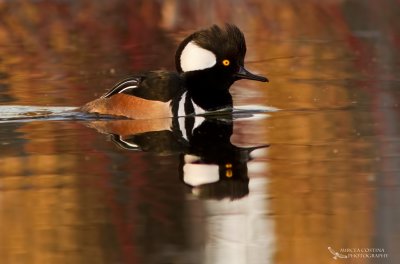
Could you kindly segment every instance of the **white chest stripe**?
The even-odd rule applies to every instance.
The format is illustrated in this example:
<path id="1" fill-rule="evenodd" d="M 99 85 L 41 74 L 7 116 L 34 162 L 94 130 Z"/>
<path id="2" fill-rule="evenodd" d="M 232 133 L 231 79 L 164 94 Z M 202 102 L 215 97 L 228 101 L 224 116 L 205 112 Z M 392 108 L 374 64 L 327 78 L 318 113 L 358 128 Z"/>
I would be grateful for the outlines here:
<path id="1" fill-rule="evenodd" d="M 206 111 L 195 103 L 191 98 L 191 101 L 194 109 L 194 113 L 195 115 L 202 114 L 206 113 Z"/>
<path id="2" fill-rule="evenodd" d="M 187 92 L 185 92 L 182 96 L 179 102 L 178 111 L 178 117 L 186 116 L 185 110 L 186 96 Z"/>
<path id="3" fill-rule="evenodd" d="M 180 62 L 183 72 L 193 71 L 200 70 L 212 67 L 216 64 L 216 55 L 212 52 L 206 49 L 202 48 L 197 45 L 192 41 L 186 45 L 181 54 L 180 58 Z"/>
<path id="4" fill-rule="evenodd" d="M 179 102 L 178 111 L 178 119 L 179 127 L 182 133 L 183 138 L 187 140 L 188 142 L 187 131 L 186 133 L 185 122 L 186 118 L 183 117 L 186 116 L 185 109 L 186 96 L 187 92 L 185 92 L 182 96 Z"/>

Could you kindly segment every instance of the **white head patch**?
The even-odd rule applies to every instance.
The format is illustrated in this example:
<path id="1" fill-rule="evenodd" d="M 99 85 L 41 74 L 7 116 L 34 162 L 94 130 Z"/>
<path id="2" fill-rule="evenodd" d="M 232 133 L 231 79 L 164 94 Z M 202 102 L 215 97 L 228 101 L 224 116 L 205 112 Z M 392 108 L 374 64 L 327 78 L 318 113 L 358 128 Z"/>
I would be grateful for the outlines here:
<path id="1" fill-rule="evenodd" d="M 185 47 L 182 52 L 180 58 L 180 62 L 183 73 L 184 72 L 200 70 L 212 67 L 216 64 L 216 55 L 212 52 L 206 49 L 200 47 L 191 40 Z"/>

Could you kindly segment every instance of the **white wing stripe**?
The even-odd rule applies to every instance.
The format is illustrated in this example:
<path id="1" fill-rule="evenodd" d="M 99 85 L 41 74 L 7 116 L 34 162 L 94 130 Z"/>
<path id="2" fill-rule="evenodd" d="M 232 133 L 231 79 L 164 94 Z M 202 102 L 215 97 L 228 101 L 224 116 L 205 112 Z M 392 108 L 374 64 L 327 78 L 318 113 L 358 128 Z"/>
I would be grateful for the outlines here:
<path id="1" fill-rule="evenodd" d="M 117 92 L 120 93 L 121 93 L 125 91 L 130 89 L 134 89 L 138 87 L 137 85 L 135 86 L 130 86 L 126 87 L 119 91 Z"/>

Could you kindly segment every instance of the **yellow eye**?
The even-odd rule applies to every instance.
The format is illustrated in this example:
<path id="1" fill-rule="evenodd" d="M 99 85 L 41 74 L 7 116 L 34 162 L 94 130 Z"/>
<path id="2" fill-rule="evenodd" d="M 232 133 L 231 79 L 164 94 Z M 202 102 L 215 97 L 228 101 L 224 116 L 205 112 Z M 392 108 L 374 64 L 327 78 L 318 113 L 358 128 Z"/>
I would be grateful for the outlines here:
<path id="1" fill-rule="evenodd" d="M 222 61 L 222 64 L 225 66 L 229 66 L 230 65 L 230 61 L 226 59 Z"/>

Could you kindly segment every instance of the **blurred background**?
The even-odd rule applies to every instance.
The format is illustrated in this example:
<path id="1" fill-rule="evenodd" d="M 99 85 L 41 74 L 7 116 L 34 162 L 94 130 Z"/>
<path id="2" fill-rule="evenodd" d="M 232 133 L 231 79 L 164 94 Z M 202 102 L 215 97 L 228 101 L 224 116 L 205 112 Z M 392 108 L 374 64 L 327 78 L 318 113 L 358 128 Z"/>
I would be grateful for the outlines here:
<path id="1" fill-rule="evenodd" d="M 179 162 L 177 157 L 122 150 L 94 130 L 77 121 L 0 122 L 0 263 L 334 263 L 338 261 L 349 263 L 399 263 L 400 220 L 400 58 L 400 2 L 396 0 L 280 0 L 166 0 L 126 1 L 18 0 L 12 1 L 2 0 L 0 4 L 0 105 L 79 106 L 101 95 L 120 79 L 134 72 L 158 69 L 174 70 L 174 51 L 183 38 L 194 31 L 215 24 L 234 23 L 244 32 L 247 43 L 246 69 L 269 77 L 269 84 L 239 81 L 231 89 L 236 105 L 264 105 L 283 109 L 262 120 L 235 122 L 231 143 L 242 145 L 270 144 L 269 148 L 248 163 L 249 196 L 233 201 L 196 198 L 178 178 Z M 388 254 L 387 258 L 363 258 L 334 260 L 327 246 L 338 251 L 342 248 L 381 248 Z"/>

